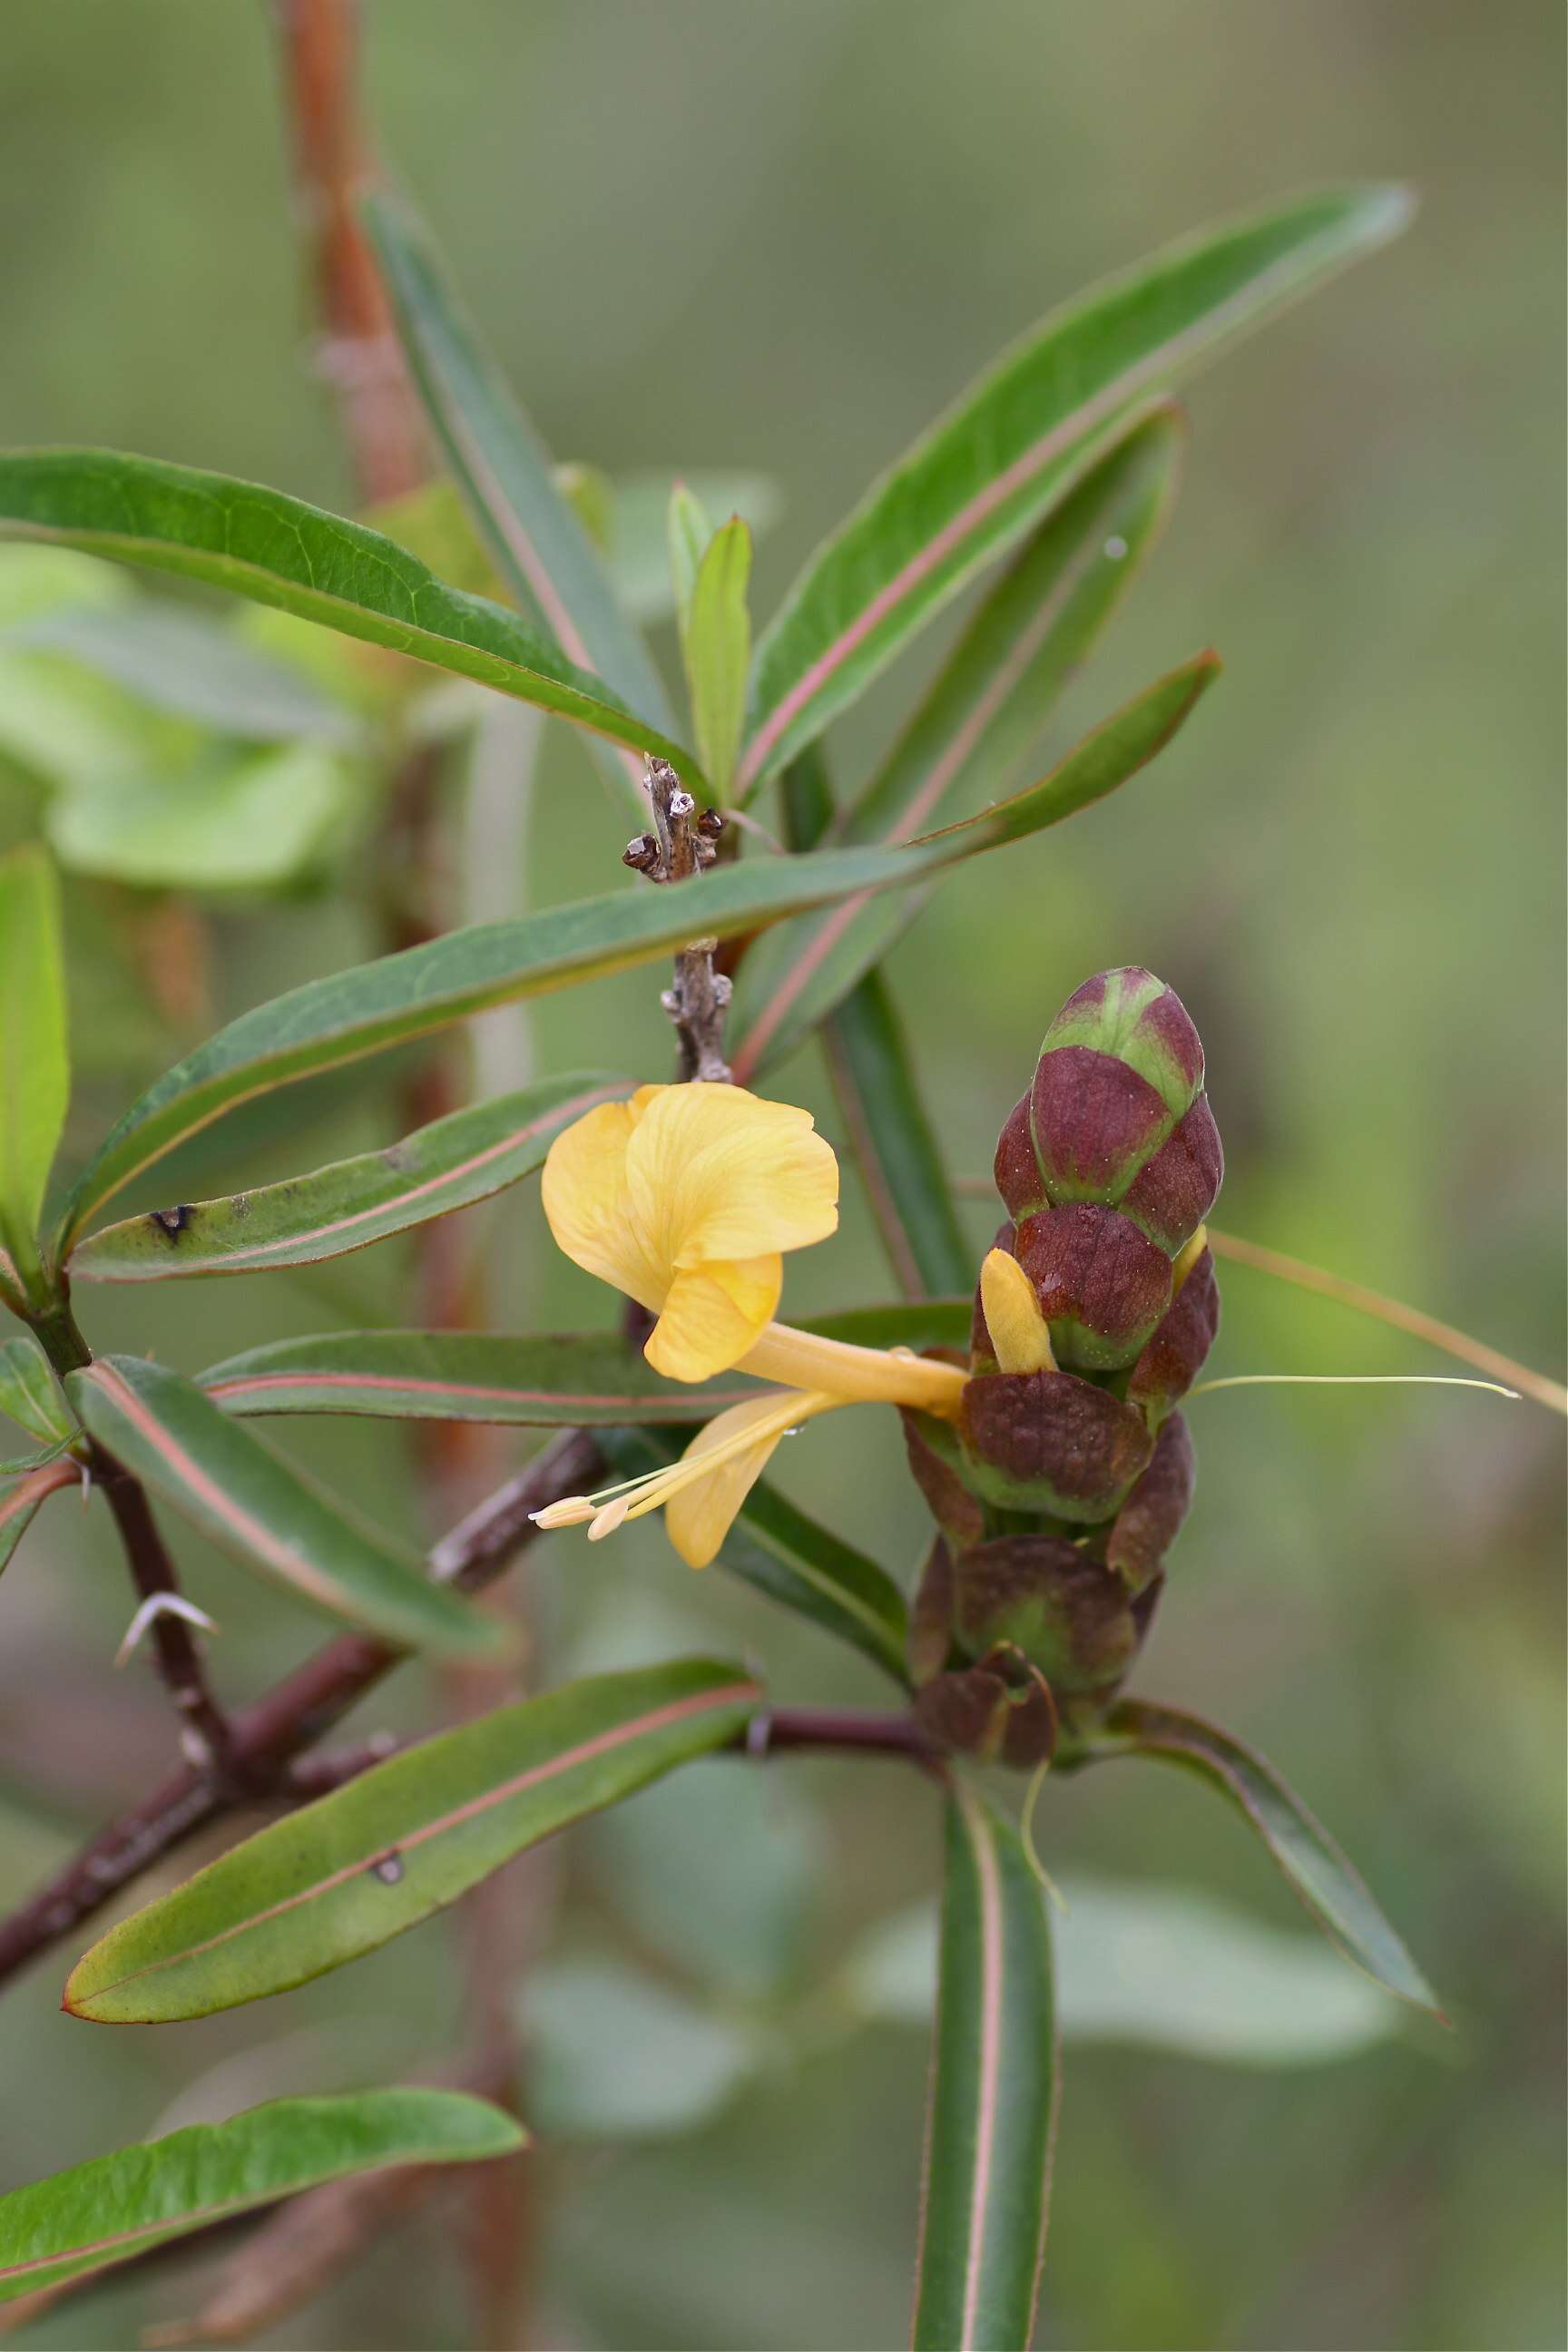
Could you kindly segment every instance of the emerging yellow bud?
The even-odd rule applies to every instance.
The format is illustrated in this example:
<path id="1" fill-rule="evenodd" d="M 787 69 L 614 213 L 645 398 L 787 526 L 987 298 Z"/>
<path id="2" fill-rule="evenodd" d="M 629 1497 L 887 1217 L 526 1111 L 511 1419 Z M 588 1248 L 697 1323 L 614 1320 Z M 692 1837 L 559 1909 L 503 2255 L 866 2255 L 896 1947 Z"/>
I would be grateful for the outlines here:
<path id="1" fill-rule="evenodd" d="M 981 1304 L 1000 1371 L 1012 1374 L 1058 1370 L 1047 1327 L 1033 1284 L 1016 1259 L 999 1248 L 993 1248 L 984 1261 L 980 1276 Z"/>

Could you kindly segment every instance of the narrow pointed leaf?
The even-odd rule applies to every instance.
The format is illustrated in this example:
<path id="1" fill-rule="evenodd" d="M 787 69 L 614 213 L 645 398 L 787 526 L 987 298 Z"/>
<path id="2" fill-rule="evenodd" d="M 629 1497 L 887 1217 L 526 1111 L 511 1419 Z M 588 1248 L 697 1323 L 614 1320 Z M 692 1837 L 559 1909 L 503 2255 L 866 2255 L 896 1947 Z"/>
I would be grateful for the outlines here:
<path id="1" fill-rule="evenodd" d="M 732 1667 L 700 1659 L 582 1679 L 425 1741 L 253 1836 L 111 1931 L 79 1961 L 66 1987 L 65 2006 L 75 2015 L 113 2021 L 157 2021 L 204 2015 L 289 1989 L 370 1951 L 442 1908 L 520 1852 L 696 1756 L 735 1741 L 760 1702 L 758 1687 Z"/>
<path id="2" fill-rule="evenodd" d="M 622 613 L 605 567 L 569 500 L 562 495 L 534 429 L 445 278 L 442 266 L 407 206 L 380 194 L 366 200 L 365 214 L 407 362 L 437 441 L 468 499 L 501 575 L 573 661 L 603 677 L 619 700 L 653 725 L 668 730 L 670 721 L 662 684 L 636 629 Z"/>
<path id="3" fill-rule="evenodd" d="M 717 803 L 726 803 L 743 725 L 750 649 L 750 623 L 747 598 L 752 560 L 752 538 L 744 522 L 736 516 L 714 534 L 699 564 L 680 632 L 699 756 Z"/>
<path id="4" fill-rule="evenodd" d="M 843 709 L 973 574 L 1036 521 L 1084 468 L 1085 456 L 1140 398 L 1184 378 L 1213 349 L 1395 234 L 1409 216 L 1409 198 L 1397 187 L 1330 189 L 1185 238 L 1054 311 L 994 366 L 871 489 L 835 536 L 812 558 L 758 648 L 752 737 L 741 775 L 748 788 L 785 761 Z"/>
<path id="5" fill-rule="evenodd" d="M 72 1437 L 76 1428 L 43 1350 L 32 1338 L 17 1336 L 0 1344 L 0 1412 L 37 1438 L 50 1442 Z"/>
<path id="6" fill-rule="evenodd" d="M 952 1292 L 976 1275 L 976 1256 L 964 1238 L 935 1139 L 915 1082 L 905 1036 L 883 974 L 873 970 L 849 992 L 825 1026 L 825 1045 L 835 1089 L 853 1145 L 856 1162 L 899 1286 L 911 1297 Z"/>
<path id="7" fill-rule="evenodd" d="M 756 1385 L 733 1376 L 693 1386 L 662 1380 L 632 1344 L 614 1336 L 553 1335 L 532 1337 L 432 1331 L 374 1331 L 320 1335 L 270 1343 L 218 1363 L 201 1375 L 200 1385 L 227 1412 L 240 1415 L 336 1413 L 530 1426 L 611 1426 L 700 1422 L 760 1392 Z"/>
<path id="8" fill-rule="evenodd" d="M 0 529 L 200 581 L 494 688 L 578 724 L 618 745 L 667 758 L 700 789 L 701 777 L 690 756 L 621 704 L 612 689 L 511 612 L 438 581 L 416 557 L 374 530 L 279 492 L 223 476 L 106 450 L 47 448 L 0 454 Z"/>
<path id="9" fill-rule="evenodd" d="M 52 1493 L 80 1481 L 80 1467 L 72 1460 L 61 1458 L 45 1459 L 38 1466 L 33 1466 L 0 1488 L 0 1571 L 6 1566 L 27 1530 L 41 1503 Z"/>
<path id="10" fill-rule="evenodd" d="M 907 1607 L 898 1586 L 874 1561 L 804 1514 L 763 1480 L 752 1487 L 718 1555 L 717 1565 L 861 1652 L 906 1687 Z M 682 1449 L 655 1433 L 627 1431 L 605 1441 L 605 1450 L 624 1475 L 633 1476 L 672 1459 Z"/>
<path id="11" fill-rule="evenodd" d="M 229 1198 L 160 1209 L 105 1228 L 77 1247 L 70 1260 L 72 1280 L 129 1282 L 268 1270 L 312 1263 L 364 1246 L 490 1196 L 540 1168 L 555 1135 L 595 1105 L 626 1096 L 632 1082 L 578 1071 L 464 1108 L 383 1150 Z"/>
<path id="12" fill-rule="evenodd" d="M 1045 778 L 996 804 L 910 845 L 911 850 L 936 850 L 947 864 L 1034 835 L 1104 798 L 1152 761 L 1178 731 L 1220 671 L 1217 656 L 1206 649 L 1159 679 L 1082 739 Z M 868 896 L 838 903 L 764 996 L 762 983 L 742 995 L 731 1061 L 736 1082 L 751 1086 L 759 1071 L 787 1055 L 886 952 L 924 902 L 917 894 L 897 908 L 879 909 Z"/>
<path id="13" fill-rule="evenodd" d="M 678 480 L 671 488 L 667 524 L 669 573 L 679 629 L 684 637 L 702 556 L 713 537 L 712 527 L 700 502 L 685 481 Z"/>
<path id="14" fill-rule="evenodd" d="M 960 1780 L 949 1799 L 934 2053 L 913 2336 L 914 2352 L 1025 2352 L 1031 2336 L 1045 2241 L 1058 2078 L 1049 1930 L 1045 1904 L 1016 1833 L 969 1782 Z"/>
<path id="15" fill-rule="evenodd" d="M 42 1274 L 36 1234 L 44 1193 L 68 1105 L 69 1078 L 58 881 L 47 854 L 30 845 L 0 858 L 0 1235 L 26 1290 L 41 1296 Z"/>
<path id="16" fill-rule="evenodd" d="M 192 2126 L 156 2140 L 121 2148 L 0 2197 L 0 2302 L 6 2302 L 137 2256 L 160 2244 L 349 2174 L 405 2164 L 426 2165 L 495 2159 L 524 2146 L 527 2136 L 512 2118 L 486 2102 L 461 2094 L 424 2089 L 385 2089 L 334 2097 L 282 2099 L 247 2111 L 220 2123 Z"/>
<path id="17" fill-rule="evenodd" d="M 503 1629 L 456 1593 L 429 1580 L 419 1559 L 364 1528 L 183 1376 L 141 1359 L 108 1356 L 68 1378 L 68 1392 L 92 1436 L 163 1499 L 245 1565 L 257 1567 L 315 1606 L 400 1645 L 458 1655 L 504 1647 Z"/>
<path id="18" fill-rule="evenodd" d="M 1144 1754 L 1191 1771 L 1224 1794 L 1247 1820 L 1307 1909 L 1347 1957 L 1398 1998 L 1441 2019 L 1443 2014 L 1430 1986 L 1352 1864 L 1273 1768 L 1252 1748 L 1212 1724 L 1177 1709 L 1128 1700 L 1111 1713 L 1098 1754 Z"/>
<path id="19" fill-rule="evenodd" d="M 662 957 L 691 937 L 696 907 L 703 933 L 727 938 L 858 890 L 905 887 L 922 878 L 951 854 L 945 847 L 933 852 L 842 850 L 806 858 L 768 858 L 717 870 L 679 891 L 632 886 L 590 900 L 446 934 L 433 941 L 304 985 L 237 1018 L 164 1075 L 125 1113 L 83 1172 L 69 1202 L 60 1245 L 66 1249 L 90 1213 L 146 1166 L 238 1102 L 270 1089 L 424 1035 L 489 1007 Z"/>
<path id="20" fill-rule="evenodd" d="M 1184 436 L 1179 411 L 1163 402 L 1136 421 L 1063 504 L 1037 527 L 972 619 L 924 698 L 858 800 L 824 825 L 824 839 L 891 845 L 978 807 L 1012 788 L 1049 719 L 1066 684 L 1089 657 L 1163 529 L 1173 495 Z M 768 1051 L 769 1032 L 798 1003 L 825 955 L 833 970 L 868 969 L 902 927 L 868 905 L 846 924 L 825 913 L 804 916 L 778 929 L 749 951 L 737 980 L 731 1031 L 749 1054 Z M 792 822 L 789 845 L 797 849 L 822 845 L 814 832 L 802 834 Z"/>

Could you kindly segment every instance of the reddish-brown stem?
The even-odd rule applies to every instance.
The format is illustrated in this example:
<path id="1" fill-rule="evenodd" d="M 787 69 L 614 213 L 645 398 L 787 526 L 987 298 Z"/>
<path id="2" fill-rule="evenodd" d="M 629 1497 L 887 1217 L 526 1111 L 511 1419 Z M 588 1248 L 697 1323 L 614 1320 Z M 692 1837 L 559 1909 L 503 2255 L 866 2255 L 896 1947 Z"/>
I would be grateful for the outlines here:
<path id="1" fill-rule="evenodd" d="M 739 1744 L 755 1757 L 804 1749 L 877 1753 L 900 1758 L 938 1774 L 943 1768 L 943 1754 L 910 1715 L 872 1711 L 796 1708 L 778 1710 L 756 1717 Z"/>
<path id="2" fill-rule="evenodd" d="M 297 196 L 313 272 L 321 321 L 320 365 L 338 401 L 361 497 L 369 504 L 389 499 L 417 487 L 427 472 L 424 434 L 393 327 L 389 303 L 357 207 L 368 182 L 368 149 L 359 118 L 356 73 L 360 13 L 356 0 L 276 0 L 286 104 L 293 147 Z"/>
<path id="3" fill-rule="evenodd" d="M 231 1780 L 235 1769 L 232 1734 L 227 1721 L 209 1691 L 194 1627 L 177 1609 L 159 1605 L 181 1599 L 177 1576 L 142 1485 L 100 1447 L 94 1445 L 90 1465 L 93 1482 L 101 1488 L 119 1532 L 132 1580 L 142 1603 L 150 1605 L 146 1631 L 160 1675 L 183 1726 L 181 1748 L 191 1768 L 222 1784 Z"/>
<path id="4" fill-rule="evenodd" d="M 185 1768 L 106 1828 L 26 1903 L 0 1923 L 0 1982 L 75 1931 L 134 1878 L 239 1802 L 237 1782 L 288 1792 L 283 1774 L 295 1757 L 330 1733 L 355 1704 L 407 1654 L 367 1635 L 339 1635 L 267 1695 L 231 1718 L 228 1777 Z M 430 1566 L 437 1577 L 470 1591 L 490 1582 L 535 1534 L 530 1512 L 593 1483 L 603 1466 L 590 1437 L 573 1431 L 558 1439 L 520 1475 L 507 1482 L 433 1553 Z"/>

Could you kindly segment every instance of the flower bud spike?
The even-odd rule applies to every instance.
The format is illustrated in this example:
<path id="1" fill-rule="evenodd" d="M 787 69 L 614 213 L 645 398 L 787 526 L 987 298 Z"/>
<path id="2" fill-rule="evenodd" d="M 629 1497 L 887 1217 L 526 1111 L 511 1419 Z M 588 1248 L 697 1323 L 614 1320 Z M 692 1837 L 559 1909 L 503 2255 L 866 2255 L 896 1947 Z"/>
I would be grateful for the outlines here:
<path id="1" fill-rule="evenodd" d="M 999 1370 L 1005 1373 L 1028 1373 L 1058 1370 L 1047 1327 L 1034 1286 L 1016 1259 L 1000 1248 L 994 1248 L 984 1260 L 980 1279 L 983 1310 Z"/>

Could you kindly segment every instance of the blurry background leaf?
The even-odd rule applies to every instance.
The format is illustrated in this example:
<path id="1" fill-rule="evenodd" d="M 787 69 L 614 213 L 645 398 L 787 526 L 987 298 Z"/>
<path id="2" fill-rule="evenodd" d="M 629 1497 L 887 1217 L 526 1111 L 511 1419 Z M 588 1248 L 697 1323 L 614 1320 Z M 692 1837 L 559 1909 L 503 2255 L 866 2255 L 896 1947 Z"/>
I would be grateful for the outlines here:
<path id="1" fill-rule="evenodd" d="M 0 644 L 50 652 L 111 679 L 136 699 L 226 735 L 256 740 L 311 737 L 343 745 L 353 741 L 355 732 L 340 707 L 310 689 L 295 671 L 263 658 L 229 628 L 203 614 L 146 598 L 53 611 L 7 628 Z"/>
<path id="2" fill-rule="evenodd" d="M 575 1953 L 531 1976 L 521 2002 L 521 2021 L 529 2050 L 529 2112 L 535 2129 L 543 2137 L 622 2140 L 686 2132 L 718 2112 L 745 2078 L 752 2063 L 753 2037 L 742 2028 L 699 2006 L 647 1975 L 613 1958 Z"/>
<path id="3" fill-rule="evenodd" d="M 1061 1884 L 1063 1905 L 1054 1920 L 1060 2026 L 1068 2040 L 1140 2043 L 1226 2063 L 1290 2066 L 1348 2057 L 1405 2029 L 1399 2006 L 1312 1938 L 1268 1927 L 1226 1904 L 1169 1883 L 1115 1882 L 1076 1874 Z M 881 1922 L 852 1954 L 841 1982 L 849 2002 L 867 2019 L 925 2026 L 935 1990 L 937 1925 L 935 1907 L 923 1904 Z"/>
<path id="4" fill-rule="evenodd" d="M 658 1953 L 692 1982 L 756 2001 L 778 1993 L 798 1971 L 824 1855 L 814 1811 L 797 1775 L 716 1759 L 692 1766 L 676 1779 L 644 1790 L 594 1823 L 589 1848 L 597 1879 L 607 1900 L 630 1926 L 639 1944 Z"/>
<path id="5" fill-rule="evenodd" d="M 55 797 L 47 817 L 47 834 L 63 865 L 145 887 L 211 890 L 273 887 L 303 873 L 345 843 L 364 805 L 365 778 L 355 763 L 318 741 L 307 740 L 265 750 L 216 746 L 178 766 L 100 771 L 91 782 L 75 782 Z"/>

